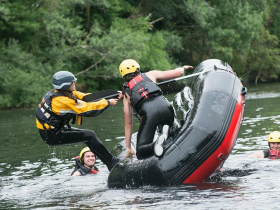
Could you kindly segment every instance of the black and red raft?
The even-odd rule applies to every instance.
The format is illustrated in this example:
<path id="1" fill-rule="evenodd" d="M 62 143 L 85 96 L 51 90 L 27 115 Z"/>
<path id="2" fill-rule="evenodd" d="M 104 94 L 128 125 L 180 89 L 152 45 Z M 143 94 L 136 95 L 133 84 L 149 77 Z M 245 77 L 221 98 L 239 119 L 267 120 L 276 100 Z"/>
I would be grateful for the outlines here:
<path id="1" fill-rule="evenodd" d="M 217 170 L 222 167 L 223 163 L 228 157 L 234 147 L 242 120 L 245 102 L 246 89 L 243 85 L 230 66 L 225 62 L 215 59 L 210 59 L 201 63 L 195 68 L 194 73 L 202 72 L 200 75 L 188 80 L 183 90 L 176 95 L 173 104 L 176 115 L 174 126 L 170 130 L 167 140 L 163 143 L 164 152 L 161 157 L 153 156 L 144 160 L 137 160 L 132 162 L 126 161 L 122 161 L 111 170 L 108 179 L 108 188 L 125 188 L 147 186 L 164 186 L 202 182 L 206 180 Z"/>

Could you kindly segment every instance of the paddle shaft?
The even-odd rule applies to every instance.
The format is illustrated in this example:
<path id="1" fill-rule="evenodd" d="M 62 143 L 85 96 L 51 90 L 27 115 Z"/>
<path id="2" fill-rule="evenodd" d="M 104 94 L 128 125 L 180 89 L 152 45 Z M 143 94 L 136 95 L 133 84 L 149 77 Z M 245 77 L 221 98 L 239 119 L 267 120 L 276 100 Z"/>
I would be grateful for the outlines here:
<path id="1" fill-rule="evenodd" d="M 178 81 L 189 78 L 197 76 L 206 72 L 210 71 L 212 70 L 210 70 L 206 71 L 200 72 L 185 76 L 176 78 L 174 79 L 169 80 L 158 83 L 155 83 L 159 86 L 165 84 L 166 84 Z"/>
<path id="2" fill-rule="evenodd" d="M 185 79 L 186 79 L 197 76 L 206 72 L 210 71 L 212 70 L 210 70 L 206 71 L 200 72 L 185 76 L 169 80 L 158 83 L 155 83 L 159 86 L 166 84 L 171 83 Z M 111 93 L 106 96 L 104 95 L 103 97 L 99 97 L 95 98 L 94 95 L 95 94 L 94 92 L 91 96 L 91 99 L 88 101 L 94 101 L 101 100 L 103 98 L 107 99 L 114 98 L 118 97 L 119 93 L 115 91 L 116 93 L 113 94 Z"/>

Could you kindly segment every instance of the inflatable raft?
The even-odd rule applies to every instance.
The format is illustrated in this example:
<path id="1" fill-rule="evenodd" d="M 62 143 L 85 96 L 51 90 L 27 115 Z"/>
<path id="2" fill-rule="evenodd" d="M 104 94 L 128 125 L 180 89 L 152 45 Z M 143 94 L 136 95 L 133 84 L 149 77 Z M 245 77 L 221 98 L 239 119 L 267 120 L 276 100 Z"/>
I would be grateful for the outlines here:
<path id="1" fill-rule="evenodd" d="M 108 188 L 115 188 L 140 187 L 145 185 L 152 186 L 163 186 L 194 183 L 207 180 L 216 170 L 220 168 L 231 152 L 235 144 L 243 115 L 245 101 L 246 89 L 228 64 L 220 60 L 212 59 L 201 63 L 195 68 L 194 73 L 202 72 L 200 75 L 188 80 L 183 90 L 176 95 L 173 104 L 176 115 L 174 126 L 169 130 L 168 137 L 163 144 L 164 152 L 162 156 L 158 157 L 154 156 L 143 160 L 138 160 L 131 162 L 127 160 L 122 161 L 111 170 L 108 179 Z"/>

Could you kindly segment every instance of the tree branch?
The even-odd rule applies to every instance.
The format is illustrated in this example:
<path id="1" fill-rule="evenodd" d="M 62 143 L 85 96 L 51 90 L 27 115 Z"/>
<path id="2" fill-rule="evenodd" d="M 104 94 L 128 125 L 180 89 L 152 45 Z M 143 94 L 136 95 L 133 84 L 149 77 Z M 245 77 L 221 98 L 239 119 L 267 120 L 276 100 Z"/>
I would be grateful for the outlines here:
<path id="1" fill-rule="evenodd" d="M 85 73 L 91 69 L 96 66 L 103 60 L 107 57 L 108 54 L 105 55 L 98 61 L 86 69 L 75 74 L 75 76 L 77 76 Z"/>
<path id="2" fill-rule="evenodd" d="M 162 18 L 159 18 L 151 22 L 148 23 L 151 25 L 152 25 L 157 22 L 164 19 L 164 17 L 160 17 Z"/>

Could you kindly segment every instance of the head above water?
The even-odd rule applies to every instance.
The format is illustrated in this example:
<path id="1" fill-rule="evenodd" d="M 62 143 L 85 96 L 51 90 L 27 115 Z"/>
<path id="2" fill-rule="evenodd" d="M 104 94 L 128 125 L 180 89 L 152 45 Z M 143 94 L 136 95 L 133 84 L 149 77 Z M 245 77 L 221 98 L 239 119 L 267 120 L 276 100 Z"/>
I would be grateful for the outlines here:
<path id="1" fill-rule="evenodd" d="M 82 164 L 84 164 L 84 159 L 85 153 L 90 152 L 95 156 L 95 154 L 91 152 L 90 148 L 88 147 L 86 147 L 82 149 L 79 155 L 79 159 Z"/>
<path id="2" fill-rule="evenodd" d="M 131 73 L 138 71 L 140 71 L 140 66 L 135 60 L 131 59 L 127 59 L 123 61 L 122 61 L 119 67 L 119 70 L 122 77 L 123 77 L 128 74 Z"/>
<path id="3" fill-rule="evenodd" d="M 53 75 L 53 78 L 52 83 L 54 88 L 58 90 L 69 90 L 70 86 L 72 83 L 77 81 L 77 79 L 71 72 L 67 71 L 59 71 Z"/>
<path id="4" fill-rule="evenodd" d="M 276 143 L 280 144 L 280 132 L 278 131 L 275 131 L 271 132 L 268 136 L 268 144 L 271 149 L 271 143 Z"/>

